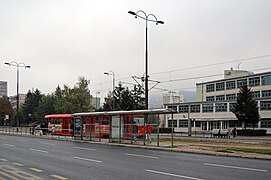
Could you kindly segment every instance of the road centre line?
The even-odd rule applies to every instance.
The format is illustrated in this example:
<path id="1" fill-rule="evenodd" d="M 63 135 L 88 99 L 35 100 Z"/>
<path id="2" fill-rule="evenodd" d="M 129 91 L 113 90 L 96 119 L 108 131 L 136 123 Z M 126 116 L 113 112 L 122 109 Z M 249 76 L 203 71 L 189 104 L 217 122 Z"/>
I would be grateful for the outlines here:
<path id="1" fill-rule="evenodd" d="M 98 160 L 85 158 L 81 157 L 76 157 L 76 156 L 72 158 L 82 160 L 88 161 L 100 163 L 102 163 L 102 161 Z"/>
<path id="2" fill-rule="evenodd" d="M 75 147 L 73 148 L 79 149 L 93 151 L 97 150 L 96 149 L 88 148 L 79 147 Z"/>
<path id="3" fill-rule="evenodd" d="M 3 144 L 3 145 L 11 147 L 15 147 L 15 145 L 11 144 Z"/>
<path id="4" fill-rule="evenodd" d="M 48 153 L 48 151 L 41 150 L 37 149 L 34 149 L 30 148 L 29 150 L 43 153 Z"/>
<path id="5" fill-rule="evenodd" d="M 155 159 L 159 159 L 159 157 L 151 156 L 144 155 L 136 154 L 125 153 L 125 155 L 130 156 L 140 157 L 147 158 Z"/>
<path id="6" fill-rule="evenodd" d="M 170 176 L 182 178 L 194 180 L 202 180 L 204 179 L 198 178 L 187 176 L 181 175 L 169 173 L 158 171 L 145 169 L 145 171 L 157 174 L 165 175 Z"/>
<path id="7" fill-rule="evenodd" d="M 254 171 L 267 172 L 267 170 L 261 169 L 248 168 L 244 167 L 233 166 L 225 165 L 216 164 L 204 163 L 204 165 L 211 166 L 221 167 L 228 168 L 236 169 L 247 170 Z"/>

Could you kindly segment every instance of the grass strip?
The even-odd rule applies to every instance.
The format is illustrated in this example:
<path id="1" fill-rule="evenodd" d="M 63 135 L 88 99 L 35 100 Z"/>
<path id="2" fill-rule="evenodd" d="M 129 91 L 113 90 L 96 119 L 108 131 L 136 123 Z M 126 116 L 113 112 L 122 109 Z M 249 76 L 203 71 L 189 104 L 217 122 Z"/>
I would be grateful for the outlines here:
<path id="1" fill-rule="evenodd" d="M 260 149 L 246 148 L 234 147 L 230 147 L 232 148 L 227 148 L 224 150 L 228 152 L 235 151 L 247 153 L 253 153 L 266 154 L 271 155 L 271 149 Z"/>

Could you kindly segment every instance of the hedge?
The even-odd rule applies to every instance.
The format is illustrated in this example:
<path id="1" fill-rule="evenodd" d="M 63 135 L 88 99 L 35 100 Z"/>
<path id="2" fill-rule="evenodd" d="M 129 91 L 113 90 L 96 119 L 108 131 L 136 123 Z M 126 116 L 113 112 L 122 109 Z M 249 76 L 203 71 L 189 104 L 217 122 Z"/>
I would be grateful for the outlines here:
<path id="1" fill-rule="evenodd" d="M 265 136 L 267 131 L 268 130 L 260 129 L 255 130 L 251 129 L 240 129 L 242 130 L 237 130 L 237 135 L 248 136 Z"/>

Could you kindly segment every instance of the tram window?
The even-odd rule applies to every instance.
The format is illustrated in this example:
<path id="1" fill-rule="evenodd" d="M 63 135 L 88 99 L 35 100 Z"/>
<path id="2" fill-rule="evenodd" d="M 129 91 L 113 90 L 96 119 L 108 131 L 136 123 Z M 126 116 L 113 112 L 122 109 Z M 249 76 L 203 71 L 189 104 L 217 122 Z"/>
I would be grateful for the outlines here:
<path id="1" fill-rule="evenodd" d="M 58 118 L 57 124 L 61 124 L 62 122 L 62 118 Z"/>
<path id="2" fill-rule="evenodd" d="M 109 117 L 104 117 L 102 123 L 104 125 L 108 125 L 109 123 Z"/>

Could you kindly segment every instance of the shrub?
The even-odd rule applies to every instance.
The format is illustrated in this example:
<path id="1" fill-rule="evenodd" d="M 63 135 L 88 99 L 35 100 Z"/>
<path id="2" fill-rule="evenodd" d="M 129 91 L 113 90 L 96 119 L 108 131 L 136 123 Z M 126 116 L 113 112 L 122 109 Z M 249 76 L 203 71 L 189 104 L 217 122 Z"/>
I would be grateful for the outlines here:
<path id="1" fill-rule="evenodd" d="M 159 128 L 159 133 L 171 133 L 172 131 L 172 129 L 170 128 Z M 151 132 L 156 133 L 157 133 L 157 129 L 155 129 Z"/>
<path id="2" fill-rule="evenodd" d="M 265 136 L 267 131 L 268 130 L 260 129 L 255 130 L 251 129 L 244 129 L 240 130 L 237 130 L 237 135 L 248 136 Z"/>

